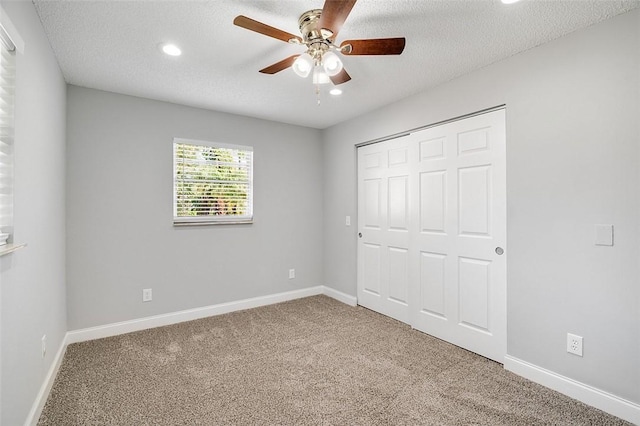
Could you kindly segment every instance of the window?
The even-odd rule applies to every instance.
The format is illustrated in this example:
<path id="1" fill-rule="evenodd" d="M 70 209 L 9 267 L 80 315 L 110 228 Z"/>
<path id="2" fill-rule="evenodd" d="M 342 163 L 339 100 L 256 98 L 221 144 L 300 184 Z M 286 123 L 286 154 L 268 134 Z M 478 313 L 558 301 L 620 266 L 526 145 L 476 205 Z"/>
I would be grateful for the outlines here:
<path id="1" fill-rule="evenodd" d="M 201 224 L 250 223 L 253 219 L 253 147 L 180 139 L 175 138 L 173 143 L 174 175 L 174 225 Z"/>
<path id="2" fill-rule="evenodd" d="M 13 227 L 13 194 L 14 182 L 13 178 L 14 160 L 13 154 L 14 148 L 14 125 L 13 120 L 14 98 L 15 68 L 15 46 L 2 26 L 0 26 L 0 233 L 9 234 L 8 238 L 12 241 Z M 7 234 L 2 236 L 0 242 L 6 241 Z"/>

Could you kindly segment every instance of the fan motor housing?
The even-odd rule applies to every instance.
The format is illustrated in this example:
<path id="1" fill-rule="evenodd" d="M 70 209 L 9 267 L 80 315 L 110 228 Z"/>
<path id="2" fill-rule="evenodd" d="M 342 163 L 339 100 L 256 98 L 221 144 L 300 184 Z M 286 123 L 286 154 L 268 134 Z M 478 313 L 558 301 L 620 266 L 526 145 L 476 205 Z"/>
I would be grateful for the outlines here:
<path id="1" fill-rule="evenodd" d="M 334 35 L 330 30 L 319 28 L 320 17 L 322 13 L 322 9 L 312 9 L 302 14 L 299 19 L 299 28 L 305 43 L 323 41 Z"/>

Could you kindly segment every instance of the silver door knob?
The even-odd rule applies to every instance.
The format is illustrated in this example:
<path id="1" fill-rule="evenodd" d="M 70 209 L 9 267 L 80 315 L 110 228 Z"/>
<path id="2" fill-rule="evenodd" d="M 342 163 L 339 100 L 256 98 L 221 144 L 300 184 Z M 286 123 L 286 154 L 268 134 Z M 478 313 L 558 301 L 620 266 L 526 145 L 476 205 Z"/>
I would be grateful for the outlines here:
<path id="1" fill-rule="evenodd" d="M 497 253 L 495 254 L 502 255 L 504 253 L 504 249 L 501 247 L 496 247 L 495 252 Z"/>

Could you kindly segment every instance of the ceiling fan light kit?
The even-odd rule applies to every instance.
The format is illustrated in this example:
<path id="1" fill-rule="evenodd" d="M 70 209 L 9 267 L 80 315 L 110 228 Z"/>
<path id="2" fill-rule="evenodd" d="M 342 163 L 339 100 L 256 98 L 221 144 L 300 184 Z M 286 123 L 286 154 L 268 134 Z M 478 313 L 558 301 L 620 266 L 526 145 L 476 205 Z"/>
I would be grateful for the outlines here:
<path id="1" fill-rule="evenodd" d="M 338 74 L 343 68 L 342 62 L 339 57 L 335 53 L 331 51 L 327 51 L 321 59 L 322 64 L 324 70 L 328 76 L 334 76 Z"/>
<path id="2" fill-rule="evenodd" d="M 314 61 L 312 57 L 308 53 L 304 53 L 296 58 L 292 66 L 293 71 L 300 77 L 305 78 L 309 75 L 311 71 L 314 67 Z"/>
<path id="3" fill-rule="evenodd" d="M 324 84 L 328 84 L 330 82 L 330 78 L 320 65 L 318 65 L 314 67 L 313 78 L 313 84 L 317 86 L 320 85 Z"/>
<path id="4" fill-rule="evenodd" d="M 299 28 L 302 38 L 241 15 L 234 19 L 234 24 L 243 28 L 253 31 L 293 44 L 306 46 L 306 51 L 301 54 L 292 56 L 259 71 L 263 74 L 274 74 L 287 68 L 291 67 L 296 75 L 305 78 L 312 74 L 312 81 L 315 86 L 319 105 L 319 85 L 331 82 L 336 85 L 345 83 L 352 79 L 344 68 L 343 63 L 338 54 L 347 55 L 400 55 L 405 47 L 405 37 L 378 39 L 346 40 L 339 47 L 334 42 L 347 17 L 357 0 L 326 0 L 322 9 L 314 9 L 304 12 L 298 20 Z"/>

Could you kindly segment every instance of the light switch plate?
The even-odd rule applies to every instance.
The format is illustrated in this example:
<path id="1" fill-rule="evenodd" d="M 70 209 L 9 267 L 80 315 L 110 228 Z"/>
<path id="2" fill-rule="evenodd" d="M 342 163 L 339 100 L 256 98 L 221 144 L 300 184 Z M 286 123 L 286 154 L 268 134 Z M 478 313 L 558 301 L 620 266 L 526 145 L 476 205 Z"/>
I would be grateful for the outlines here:
<path id="1" fill-rule="evenodd" d="M 606 246 L 613 246 L 613 225 L 595 225 L 595 245 Z"/>

